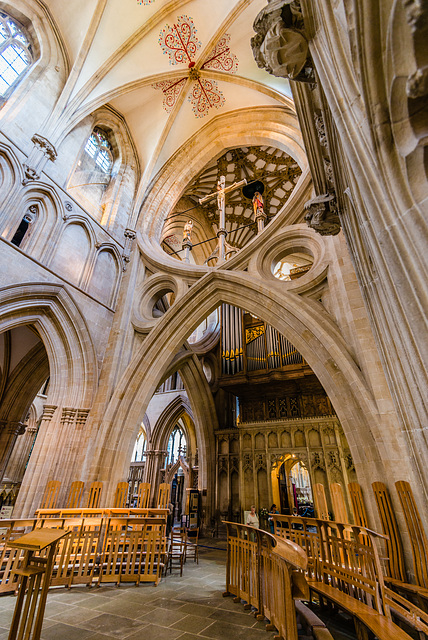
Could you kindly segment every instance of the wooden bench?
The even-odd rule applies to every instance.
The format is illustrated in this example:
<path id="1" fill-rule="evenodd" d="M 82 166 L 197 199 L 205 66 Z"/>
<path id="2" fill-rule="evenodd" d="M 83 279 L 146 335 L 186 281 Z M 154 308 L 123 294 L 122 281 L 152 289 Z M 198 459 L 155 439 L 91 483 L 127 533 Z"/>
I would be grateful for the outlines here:
<path id="1" fill-rule="evenodd" d="M 359 640 L 367 640 L 368 637 L 365 628 L 371 630 L 379 640 L 411 640 L 411 636 L 384 615 L 378 612 L 368 605 L 343 592 L 336 588 L 322 582 L 308 580 L 310 592 L 316 592 L 320 597 L 328 600 L 333 603 L 339 608 L 352 615 L 353 618 L 359 622 L 355 625 L 356 633 Z"/>

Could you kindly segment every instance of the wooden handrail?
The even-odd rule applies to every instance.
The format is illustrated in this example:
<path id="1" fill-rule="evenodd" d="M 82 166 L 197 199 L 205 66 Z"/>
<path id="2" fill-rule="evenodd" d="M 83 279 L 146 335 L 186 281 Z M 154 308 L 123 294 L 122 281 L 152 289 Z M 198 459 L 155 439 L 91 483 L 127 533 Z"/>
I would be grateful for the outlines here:
<path id="1" fill-rule="evenodd" d="M 297 640 L 297 628 L 294 598 L 308 598 L 308 591 L 303 571 L 307 568 L 307 556 L 303 549 L 293 541 L 278 538 L 264 531 L 250 526 L 226 521 L 227 539 L 226 595 L 233 595 L 256 609 L 258 619 L 262 620 L 266 617 L 270 622 L 266 630 L 277 629 L 279 636 L 285 640 Z"/>

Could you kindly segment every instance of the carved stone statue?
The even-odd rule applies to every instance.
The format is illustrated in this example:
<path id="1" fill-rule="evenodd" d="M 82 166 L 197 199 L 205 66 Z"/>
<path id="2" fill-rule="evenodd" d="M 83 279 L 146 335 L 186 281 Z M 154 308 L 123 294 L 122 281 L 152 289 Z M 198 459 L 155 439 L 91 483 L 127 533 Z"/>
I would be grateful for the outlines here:
<path id="1" fill-rule="evenodd" d="M 191 241 L 191 236 L 193 228 L 193 220 L 189 220 L 185 223 L 183 231 L 183 240 L 187 240 Z"/>
<path id="2" fill-rule="evenodd" d="M 254 215 L 256 216 L 261 215 L 265 216 L 263 199 L 260 193 L 257 191 L 254 195 L 252 200 L 253 206 Z"/>
<path id="3" fill-rule="evenodd" d="M 339 216 L 337 212 L 336 205 L 335 196 L 331 194 L 327 193 L 318 196 L 309 201 L 305 205 L 306 212 L 305 219 L 308 226 L 323 236 L 330 235 L 337 235 L 341 228 Z"/>
<path id="4" fill-rule="evenodd" d="M 275 76 L 300 81 L 313 82 L 313 73 L 308 50 L 308 43 L 303 31 L 303 21 L 299 2 L 295 0 L 269 0 L 268 6 L 263 9 L 257 16 L 253 26 L 257 34 L 251 40 L 252 49 L 257 65 Z"/>

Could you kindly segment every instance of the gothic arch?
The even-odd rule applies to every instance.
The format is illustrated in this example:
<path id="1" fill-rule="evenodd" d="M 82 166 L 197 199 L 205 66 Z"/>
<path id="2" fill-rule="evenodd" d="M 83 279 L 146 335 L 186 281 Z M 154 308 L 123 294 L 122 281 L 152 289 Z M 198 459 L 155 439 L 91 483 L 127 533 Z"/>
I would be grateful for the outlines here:
<path id="1" fill-rule="evenodd" d="M 281 107 L 255 107 L 250 109 L 240 110 L 213 118 L 210 122 L 185 142 L 182 146 L 162 168 L 152 181 L 147 196 L 144 200 L 137 194 L 133 217 L 136 225 L 142 234 L 146 234 L 152 239 L 160 240 L 164 221 L 190 181 L 214 158 L 218 157 L 228 149 L 240 145 L 261 145 L 276 146 L 294 157 L 304 172 L 307 166 L 307 161 L 297 117 L 289 111 Z M 141 216 L 137 223 L 138 213 L 144 209 L 145 212 L 150 211 L 150 215 Z"/>
<path id="2" fill-rule="evenodd" d="M 184 395 L 180 394 L 173 399 L 170 404 L 166 407 L 158 418 L 153 429 L 150 444 L 151 448 L 166 450 L 170 433 L 177 422 L 186 413 L 193 422 L 193 414 L 192 409 L 188 400 Z M 191 434 L 186 423 L 186 434 L 188 441 L 192 441 L 193 435 L 193 446 L 195 442 L 195 435 Z M 191 447 L 192 453 L 195 451 Z"/>
<path id="3" fill-rule="evenodd" d="M 0 293 L 0 333 L 19 325 L 34 325 L 38 331 L 47 351 L 51 378 L 48 402 L 56 405 L 67 404 L 71 406 L 89 407 L 93 400 L 97 375 L 97 366 L 95 350 L 85 321 L 74 301 L 63 286 L 29 282 L 21 285 L 14 285 L 4 288 Z"/>
<path id="4" fill-rule="evenodd" d="M 159 380 L 169 366 L 171 355 L 177 351 L 194 328 L 215 308 L 223 302 L 239 306 L 260 317 L 289 338 L 312 368 L 329 396 L 346 434 L 357 469 L 365 479 L 376 479 L 386 472 L 378 449 L 398 446 L 406 452 L 405 444 L 397 433 L 397 442 L 385 441 L 382 434 L 382 425 L 375 401 L 359 368 L 353 359 L 342 336 L 319 304 L 291 293 L 284 293 L 280 296 L 274 286 L 267 287 L 261 279 L 251 274 L 216 271 L 206 275 L 164 315 L 145 339 L 118 385 L 101 422 L 97 450 L 93 452 L 98 469 L 114 469 L 118 477 L 123 473 L 127 462 L 121 458 L 121 452 L 127 449 L 122 424 L 138 424 Z M 412 473 L 408 459 L 404 456 L 394 466 L 401 465 L 400 476 L 411 477 Z M 116 442 L 114 451 L 109 447 L 109 442 Z"/>

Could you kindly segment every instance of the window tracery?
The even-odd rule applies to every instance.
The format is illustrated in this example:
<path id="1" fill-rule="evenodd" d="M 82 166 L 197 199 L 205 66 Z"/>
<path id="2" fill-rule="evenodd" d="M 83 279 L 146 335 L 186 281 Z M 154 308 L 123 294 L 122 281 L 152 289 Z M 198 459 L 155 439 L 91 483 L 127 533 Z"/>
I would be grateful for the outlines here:
<path id="1" fill-rule="evenodd" d="M 95 127 L 87 141 L 85 147 L 85 151 L 93 160 L 96 166 L 106 174 L 110 174 L 113 164 L 113 159 L 112 146 L 109 141 L 107 136 L 100 128 Z"/>
<path id="2" fill-rule="evenodd" d="M 31 43 L 25 33 L 23 27 L 4 12 L 0 12 L 0 97 L 4 98 L 11 87 L 15 85 L 19 79 L 33 62 L 33 55 Z"/>

